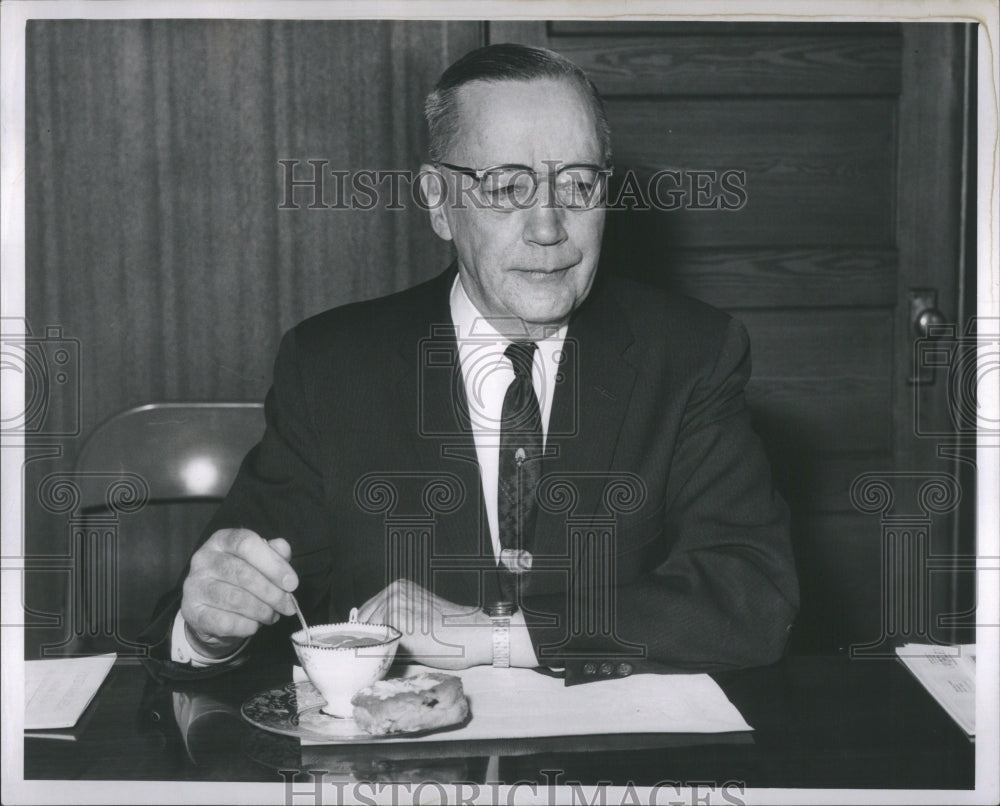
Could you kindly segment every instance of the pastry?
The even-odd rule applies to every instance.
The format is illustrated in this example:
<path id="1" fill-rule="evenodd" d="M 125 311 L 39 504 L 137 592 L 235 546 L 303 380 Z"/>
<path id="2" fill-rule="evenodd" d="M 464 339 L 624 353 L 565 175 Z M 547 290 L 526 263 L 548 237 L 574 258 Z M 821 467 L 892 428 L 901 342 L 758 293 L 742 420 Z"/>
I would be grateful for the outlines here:
<path id="1" fill-rule="evenodd" d="M 359 691 L 352 699 L 354 719 L 361 728 L 372 735 L 382 735 L 404 732 L 409 733 L 453 725 L 462 721 L 468 716 L 469 707 L 460 678 L 453 675 L 431 672 L 407 677 L 381 680 Z"/>

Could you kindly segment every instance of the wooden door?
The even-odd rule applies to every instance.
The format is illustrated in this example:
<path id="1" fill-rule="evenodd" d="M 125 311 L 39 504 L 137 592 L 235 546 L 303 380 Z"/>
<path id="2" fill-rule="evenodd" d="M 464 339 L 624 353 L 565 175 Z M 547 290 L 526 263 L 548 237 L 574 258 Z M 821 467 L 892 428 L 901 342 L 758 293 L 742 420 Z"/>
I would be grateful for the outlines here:
<path id="1" fill-rule="evenodd" d="M 962 556 L 976 553 L 967 517 L 975 497 L 966 462 L 960 477 L 956 456 L 969 458 L 969 428 L 956 424 L 955 356 L 961 356 L 962 332 L 941 331 L 935 344 L 916 337 L 911 320 L 911 299 L 933 301 L 946 323 L 961 323 L 975 273 L 963 258 L 963 126 L 967 124 L 965 69 L 970 56 L 969 32 L 959 25 L 559 22 L 490 24 L 489 39 L 544 45 L 568 56 L 587 70 L 605 98 L 613 134 L 615 174 L 612 197 L 629 181 L 646 188 L 659 175 L 658 207 L 610 212 L 602 268 L 677 289 L 728 311 L 746 323 L 752 339 L 754 368 L 747 399 L 773 462 L 777 483 L 792 508 L 795 546 L 802 587 L 802 607 L 793 647 L 800 650 L 883 654 L 901 640 L 954 640 L 950 628 L 971 619 L 948 617 L 970 603 L 971 576 L 957 573 Z M 913 360 L 918 351 L 925 365 L 915 386 Z"/>

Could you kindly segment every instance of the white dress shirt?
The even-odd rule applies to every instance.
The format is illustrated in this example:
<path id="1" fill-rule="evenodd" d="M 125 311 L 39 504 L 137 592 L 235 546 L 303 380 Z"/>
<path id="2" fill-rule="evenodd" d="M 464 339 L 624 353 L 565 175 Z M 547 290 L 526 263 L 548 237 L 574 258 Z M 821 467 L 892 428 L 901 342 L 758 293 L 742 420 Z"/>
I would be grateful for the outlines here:
<path id="1" fill-rule="evenodd" d="M 498 528 L 498 489 L 500 424 L 503 401 L 508 387 L 515 377 L 512 364 L 504 354 L 512 339 L 501 334 L 470 300 L 461 281 L 457 275 L 450 293 L 450 311 L 455 331 L 470 417 L 480 470 L 483 492 L 494 555 L 499 563 L 501 549 Z M 532 379 L 540 410 L 543 434 L 543 447 L 547 438 L 548 426 L 567 327 L 563 325 L 548 332 L 539 341 L 533 358 Z M 229 660 L 241 651 L 245 643 L 233 654 L 215 661 L 198 653 L 187 640 L 183 618 L 178 611 L 172 633 L 172 660 L 198 667 Z M 524 326 L 520 321 L 511 319 L 511 333 Z M 529 339 L 526 330 L 522 339 Z"/>
<path id="2" fill-rule="evenodd" d="M 456 276 L 450 295 L 450 311 L 455 328 L 460 360 L 482 482 L 483 494 L 495 557 L 499 560 L 501 547 L 498 530 L 498 487 L 500 424 L 503 402 L 508 387 L 515 377 L 512 363 L 503 353 L 513 340 L 504 336 L 478 311 L 464 290 L 460 277 Z M 553 397 L 567 329 L 565 325 L 558 328 L 553 327 L 546 337 L 536 342 L 538 347 L 533 356 L 532 383 L 539 403 L 543 434 L 543 447 L 547 436 Z"/>

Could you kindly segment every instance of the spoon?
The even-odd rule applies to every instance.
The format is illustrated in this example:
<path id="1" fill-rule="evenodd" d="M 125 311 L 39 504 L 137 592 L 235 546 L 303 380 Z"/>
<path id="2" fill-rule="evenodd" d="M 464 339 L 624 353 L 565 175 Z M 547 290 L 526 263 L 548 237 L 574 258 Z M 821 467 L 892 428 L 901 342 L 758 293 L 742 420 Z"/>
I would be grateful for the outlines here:
<path id="1" fill-rule="evenodd" d="M 306 643 L 312 643 L 309 628 L 294 594 L 289 593 L 292 602 L 299 620 L 305 633 Z"/>

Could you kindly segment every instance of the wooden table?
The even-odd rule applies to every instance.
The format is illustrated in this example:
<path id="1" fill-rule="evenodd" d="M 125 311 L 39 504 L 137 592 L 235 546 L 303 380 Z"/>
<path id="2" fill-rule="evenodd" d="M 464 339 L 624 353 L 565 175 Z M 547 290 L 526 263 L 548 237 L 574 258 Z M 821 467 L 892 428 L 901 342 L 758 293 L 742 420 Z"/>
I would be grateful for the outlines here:
<path id="1" fill-rule="evenodd" d="M 713 675 L 755 731 L 751 733 L 703 735 L 681 734 L 617 735 L 494 741 L 464 741 L 301 747 L 297 739 L 266 733 L 241 720 L 238 706 L 252 693 L 290 680 L 289 666 L 247 669 L 219 678 L 170 687 L 154 683 L 136 661 L 119 660 L 69 740 L 25 736 L 24 779 L 78 780 L 294 782 L 301 789 L 316 776 L 329 780 L 536 783 L 542 786 L 609 783 L 649 787 L 666 782 L 715 786 L 717 803 L 722 786 L 797 788 L 962 789 L 974 787 L 974 745 L 897 661 L 804 656 L 787 658 L 775 666 Z M 183 738 L 174 715 L 178 702 L 201 712 Z"/>

